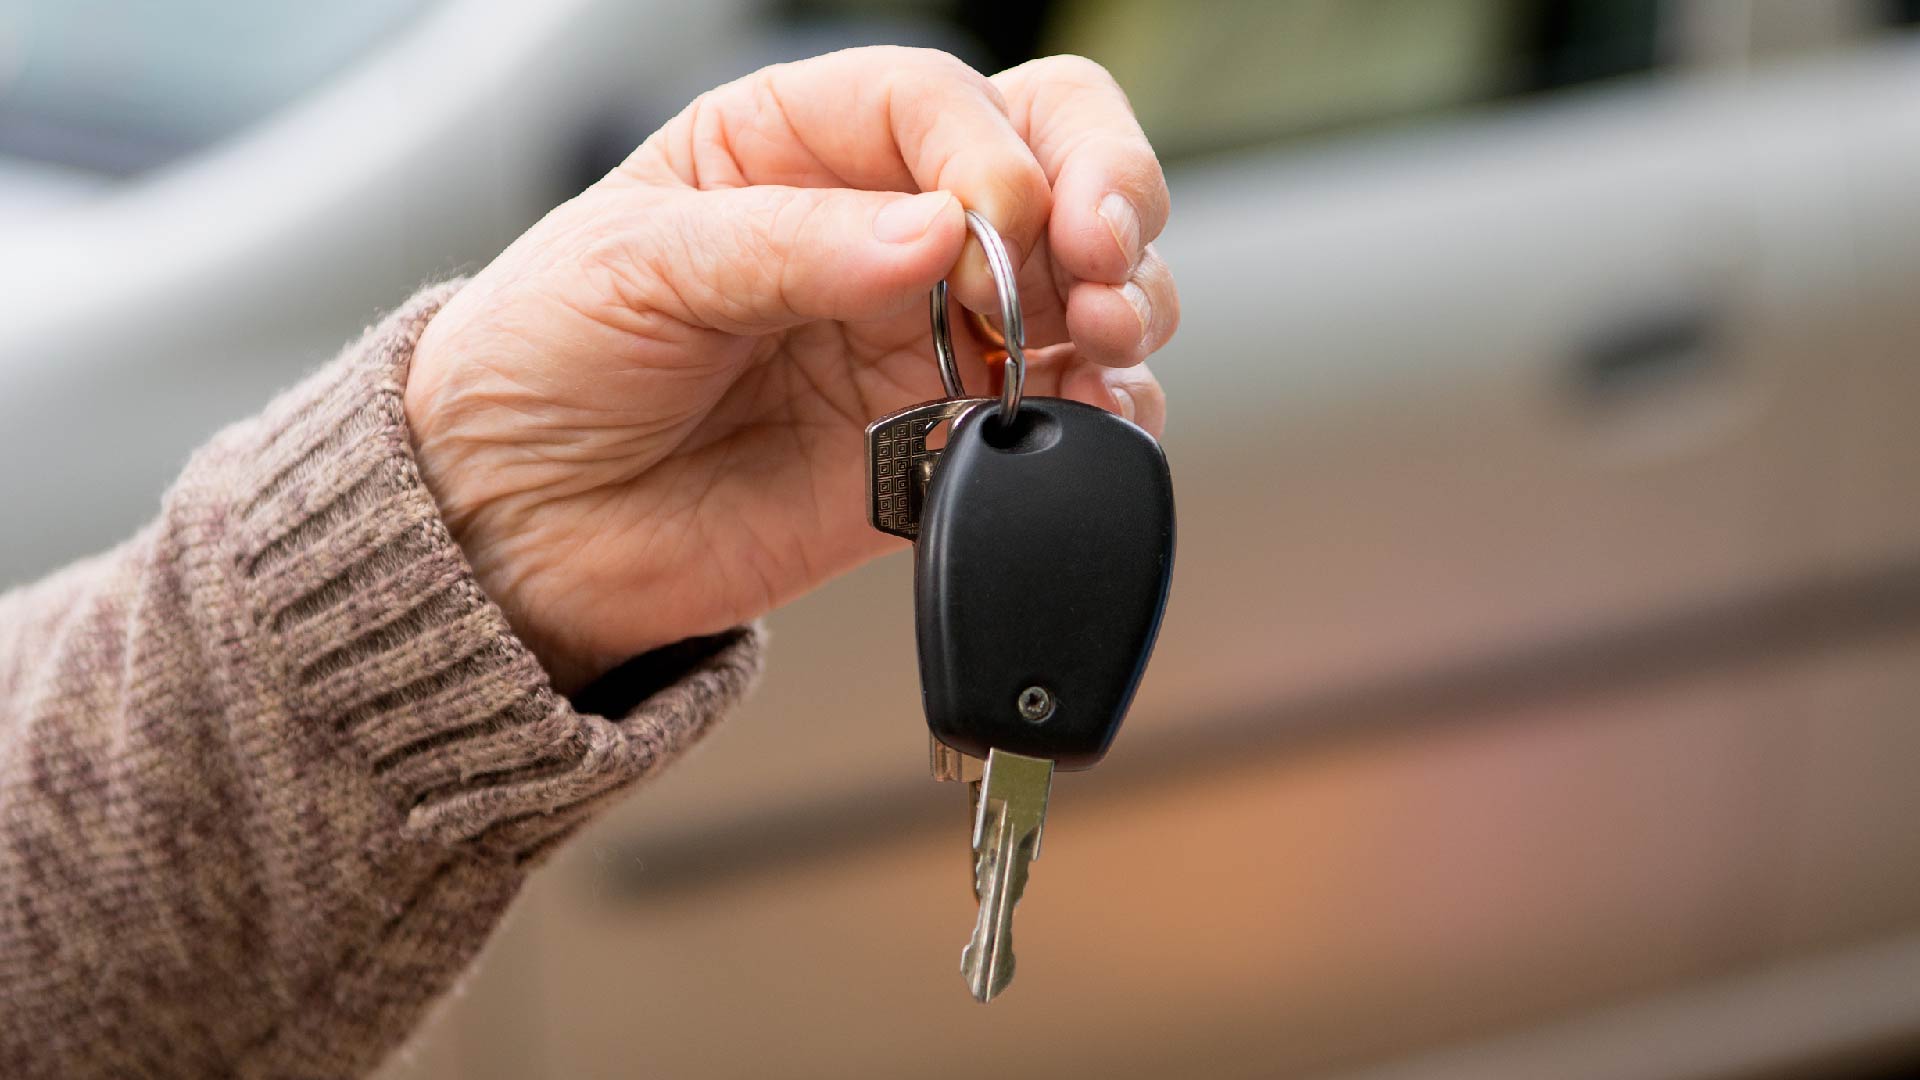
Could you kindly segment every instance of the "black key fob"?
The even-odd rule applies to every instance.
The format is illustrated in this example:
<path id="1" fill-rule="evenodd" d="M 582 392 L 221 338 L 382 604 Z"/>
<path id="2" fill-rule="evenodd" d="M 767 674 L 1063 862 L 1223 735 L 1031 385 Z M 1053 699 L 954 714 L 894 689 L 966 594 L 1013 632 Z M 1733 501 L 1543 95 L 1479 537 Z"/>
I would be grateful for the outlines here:
<path id="1" fill-rule="evenodd" d="M 954 749 L 983 759 L 992 748 L 1052 760 L 1062 769 L 1085 769 L 1100 761 L 1117 733 L 1146 666 L 1166 602 L 1174 555 L 1175 523 L 1170 471 L 1158 442 L 1136 425 L 1097 408 L 1061 399 L 1029 397 L 1008 422 L 997 405 L 975 407 L 956 423 L 927 490 L 916 551 L 916 630 L 926 718 L 934 737 Z"/>

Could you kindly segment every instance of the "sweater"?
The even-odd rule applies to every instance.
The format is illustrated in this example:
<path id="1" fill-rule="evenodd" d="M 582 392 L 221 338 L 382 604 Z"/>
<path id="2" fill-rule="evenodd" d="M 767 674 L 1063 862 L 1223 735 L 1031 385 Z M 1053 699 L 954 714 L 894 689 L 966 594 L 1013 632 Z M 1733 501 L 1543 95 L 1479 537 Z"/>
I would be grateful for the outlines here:
<path id="1" fill-rule="evenodd" d="M 122 546 L 0 597 L 0 1077 L 348 1076 L 369 1072 L 412 1029 L 473 958 L 531 868 L 597 809 L 683 752 L 746 692 L 759 671 L 760 633 L 754 627 L 681 643 L 631 661 L 570 701 L 560 695 L 480 587 L 421 480 L 401 404 L 409 357 L 421 330 L 457 284 L 428 287 L 305 382 L 198 450 L 164 499 L 158 517 Z"/>

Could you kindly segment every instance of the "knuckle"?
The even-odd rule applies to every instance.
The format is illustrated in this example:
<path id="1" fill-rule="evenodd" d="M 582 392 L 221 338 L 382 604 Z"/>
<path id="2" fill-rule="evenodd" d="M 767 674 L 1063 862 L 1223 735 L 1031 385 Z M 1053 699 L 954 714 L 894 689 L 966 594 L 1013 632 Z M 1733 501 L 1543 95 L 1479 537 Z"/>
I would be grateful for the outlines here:
<path id="1" fill-rule="evenodd" d="M 1088 133 L 1074 149 L 1074 153 L 1097 159 L 1113 179 L 1131 193 L 1158 202 L 1164 202 L 1168 194 L 1163 170 L 1157 156 L 1143 136 L 1110 131 Z"/>
<path id="2" fill-rule="evenodd" d="M 936 48 L 911 46 L 888 45 L 870 47 L 875 57 L 896 73 L 904 73 L 915 77 L 942 76 L 961 79 L 970 83 L 985 78 L 953 54 Z"/>
<path id="3" fill-rule="evenodd" d="M 1144 362 L 1126 370 L 1123 377 L 1129 391 L 1140 404 L 1156 407 L 1164 407 L 1166 399 L 1164 388 Z"/>
<path id="4" fill-rule="evenodd" d="M 986 78 L 954 54 L 934 48 L 915 48 L 911 50 L 930 73 L 956 78 L 973 84 L 984 83 Z"/>
<path id="5" fill-rule="evenodd" d="M 703 262 L 702 271 L 691 275 L 708 295 L 711 308 L 730 320 L 749 321 L 752 313 L 771 301 L 785 308 L 788 292 L 789 253 L 800 249 L 820 202 L 818 198 L 792 197 L 780 188 L 748 187 L 729 192 L 733 205 L 715 215 L 715 220 L 691 227 L 701 235 L 700 251 L 688 251 L 688 258 Z"/>
<path id="6" fill-rule="evenodd" d="M 1020 204 L 1027 208 L 1030 214 L 1043 221 L 1047 218 L 1051 211 L 1051 189 L 1045 170 L 1030 154 L 1011 154 L 1008 161 L 1001 167 L 1009 187 L 1019 198 Z"/>
<path id="7" fill-rule="evenodd" d="M 1033 71 L 1044 80 L 1089 89 L 1119 91 L 1119 84 L 1105 67 L 1096 61 L 1078 54 L 1057 54 L 1033 61 Z"/>
<path id="8" fill-rule="evenodd" d="M 761 257 L 772 295 L 780 310 L 800 314 L 793 298 L 801 293 L 809 261 L 797 255 L 818 244 L 818 236 L 832 231 L 836 216 L 835 200 L 825 193 L 810 192 L 794 197 L 781 199 L 767 209 L 768 230 Z"/>
<path id="9" fill-rule="evenodd" d="M 883 61 L 884 77 L 892 92 L 939 99 L 950 95 L 955 87 L 980 95 L 1004 112 L 1007 102 L 1000 89 L 993 81 L 953 54 L 934 48 L 899 46 L 880 46 L 888 54 Z"/>

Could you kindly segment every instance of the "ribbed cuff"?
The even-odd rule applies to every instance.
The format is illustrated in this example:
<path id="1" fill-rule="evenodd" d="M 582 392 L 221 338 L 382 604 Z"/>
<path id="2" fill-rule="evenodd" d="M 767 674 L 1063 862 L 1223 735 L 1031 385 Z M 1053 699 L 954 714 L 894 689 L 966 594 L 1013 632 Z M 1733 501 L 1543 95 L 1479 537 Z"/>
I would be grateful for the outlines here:
<path id="1" fill-rule="evenodd" d="M 446 843 L 471 843 L 521 858 L 544 851 L 613 791 L 655 771 L 695 741 L 752 686 L 760 666 L 760 631 L 752 627 L 681 644 L 625 666 L 581 698 L 618 704 L 613 718 L 581 711 L 555 691 L 541 667 L 483 592 L 419 476 L 401 399 L 412 349 L 433 314 L 458 288 L 458 282 L 426 288 L 306 383 L 278 399 L 259 420 L 223 435 L 207 452 L 226 479 L 239 590 L 250 604 L 258 654 L 298 723 L 327 726 L 363 761 L 377 788 L 405 817 L 407 829 Z"/>

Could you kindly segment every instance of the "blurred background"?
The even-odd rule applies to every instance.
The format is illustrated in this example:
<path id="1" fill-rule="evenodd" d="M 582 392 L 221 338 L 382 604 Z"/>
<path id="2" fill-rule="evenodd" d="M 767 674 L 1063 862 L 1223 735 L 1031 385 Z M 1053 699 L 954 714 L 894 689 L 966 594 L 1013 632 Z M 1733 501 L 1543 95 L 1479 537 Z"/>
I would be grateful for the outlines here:
<path id="1" fill-rule="evenodd" d="M 1853 0 L 919 0 L 336 0 L 322 5 L 210 0 L 0 0 L 0 584 L 24 581 L 132 531 L 196 444 L 297 378 L 424 280 L 474 269 L 547 208 L 587 184 L 700 90 L 766 63 L 869 42 L 938 45 L 990 70 L 1059 50 L 1107 63 L 1168 160 L 1177 210 L 1161 247 L 1181 278 L 1186 325 L 1156 366 L 1170 393 L 1182 550 L 1162 642 L 1125 733 L 1101 770 L 1062 776 L 1017 929 L 1021 977 L 990 1009 L 969 1000 L 956 966 L 972 917 L 964 790 L 928 781 L 910 635 L 909 560 L 891 557 L 776 614 L 770 674 L 759 697 L 690 759 L 619 806 L 535 879 L 464 990 L 383 1074 L 385 1080 L 528 1077 L 1897 1077 L 1920 1062 L 1920 43 L 1920 3 Z"/>

